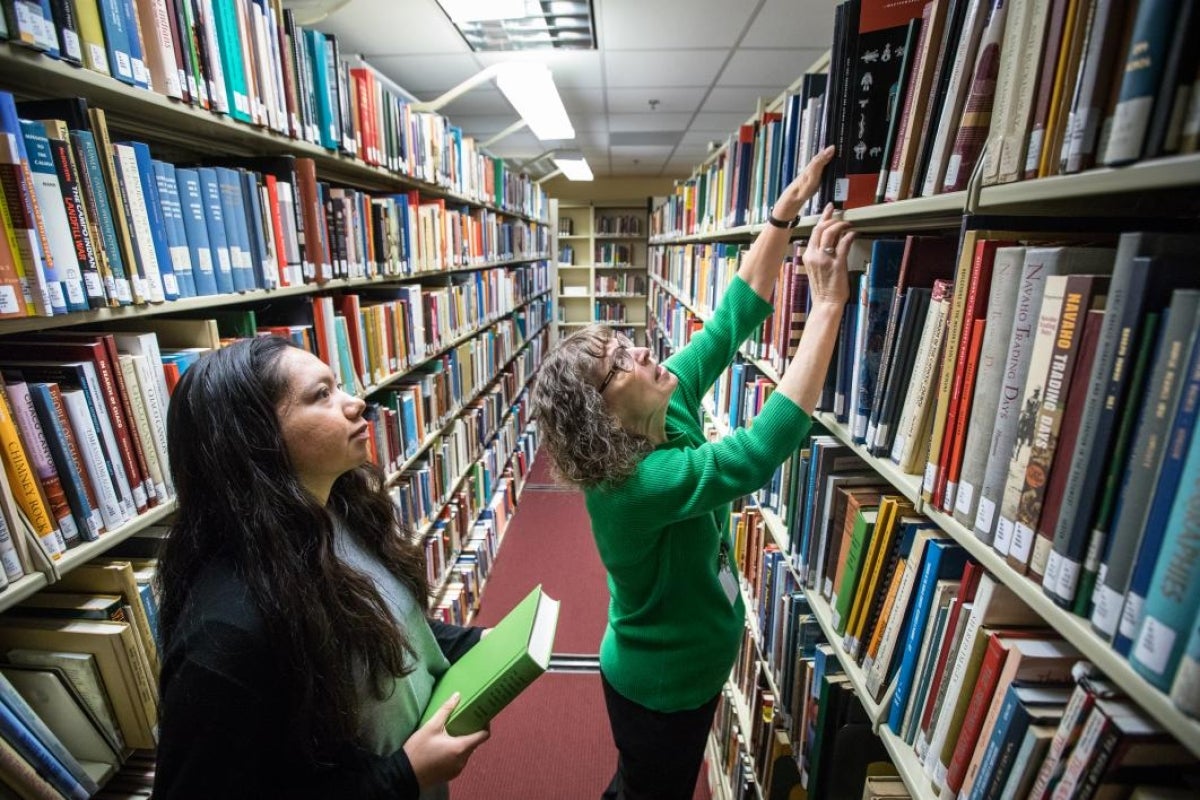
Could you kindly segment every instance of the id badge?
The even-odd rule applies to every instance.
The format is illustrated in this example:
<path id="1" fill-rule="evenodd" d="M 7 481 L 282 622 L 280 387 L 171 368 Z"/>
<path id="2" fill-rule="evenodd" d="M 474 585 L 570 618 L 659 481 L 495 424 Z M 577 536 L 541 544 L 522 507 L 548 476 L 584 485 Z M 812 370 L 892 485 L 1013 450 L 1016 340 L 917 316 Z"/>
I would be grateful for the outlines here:
<path id="1" fill-rule="evenodd" d="M 731 605 L 734 604 L 738 591 L 738 585 L 737 580 L 733 574 L 727 562 L 722 565 L 719 574 L 719 580 Z"/>
<path id="2" fill-rule="evenodd" d="M 739 590 L 737 579 L 732 572 L 729 559 L 723 547 L 719 560 L 719 580 L 729 602 L 733 605 Z"/>

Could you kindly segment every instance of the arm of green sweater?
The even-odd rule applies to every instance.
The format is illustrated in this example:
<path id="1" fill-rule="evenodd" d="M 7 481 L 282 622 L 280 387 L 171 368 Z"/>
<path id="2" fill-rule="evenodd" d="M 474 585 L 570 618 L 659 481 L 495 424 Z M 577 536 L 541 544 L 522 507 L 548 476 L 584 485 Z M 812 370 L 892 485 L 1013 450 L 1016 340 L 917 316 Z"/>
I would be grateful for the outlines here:
<path id="1" fill-rule="evenodd" d="M 663 526 L 708 513 L 733 500 L 757 490 L 767 483 L 778 466 L 796 451 L 811 427 L 810 416 L 786 396 L 773 394 L 749 429 L 740 428 L 719 441 L 695 447 L 659 448 L 644 459 L 633 476 L 619 486 L 598 493 L 606 527 L 628 524 L 631 529 L 643 530 L 648 519 Z"/>
<path id="2" fill-rule="evenodd" d="M 773 311 L 772 305 L 764 300 L 741 278 L 735 276 L 713 316 L 684 348 L 667 360 L 665 364 L 679 379 L 679 390 L 686 391 L 687 407 L 695 407 L 704 394 L 731 362 L 739 347 Z"/>

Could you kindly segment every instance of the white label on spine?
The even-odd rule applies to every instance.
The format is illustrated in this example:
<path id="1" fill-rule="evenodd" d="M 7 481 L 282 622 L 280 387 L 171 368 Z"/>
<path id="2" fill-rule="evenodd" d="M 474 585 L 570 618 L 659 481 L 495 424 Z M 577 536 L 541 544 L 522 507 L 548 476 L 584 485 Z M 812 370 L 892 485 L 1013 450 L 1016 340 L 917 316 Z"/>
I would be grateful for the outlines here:
<path id="1" fill-rule="evenodd" d="M 74 31 L 64 28 L 61 32 L 65 51 L 67 56 L 76 60 L 82 61 L 82 50 L 79 37 Z"/>
<path id="2" fill-rule="evenodd" d="M 98 274 L 93 272 L 84 272 L 83 276 L 86 293 L 90 297 L 104 298 L 104 290 L 103 285 Z"/>
<path id="3" fill-rule="evenodd" d="M 950 157 L 947 167 L 946 174 L 943 183 L 943 188 L 955 185 L 958 180 L 958 176 L 962 163 L 962 156 L 959 154 L 955 154 Z"/>
<path id="4" fill-rule="evenodd" d="M 95 71 L 108 75 L 110 71 L 107 58 L 107 54 L 102 46 L 90 43 L 87 45 L 89 52 L 89 61 L 88 66 Z"/>
<path id="5" fill-rule="evenodd" d="M 1131 591 L 1126 597 L 1119 625 L 1119 633 L 1130 640 L 1136 635 L 1137 625 L 1141 618 L 1144 608 L 1144 599 Z"/>
<path id="6" fill-rule="evenodd" d="M 926 492 L 932 492 L 935 486 L 938 472 L 938 464 L 927 461 L 924 472 L 924 477 L 922 486 L 922 490 Z"/>
<path id="7" fill-rule="evenodd" d="M 171 273 L 161 275 L 165 293 L 170 294 L 178 295 L 178 283 L 175 275 Z"/>
<path id="8" fill-rule="evenodd" d="M 996 527 L 996 532 L 993 544 L 995 551 L 1001 555 L 1007 555 L 1009 552 L 1014 532 L 1014 522 L 1002 516 L 999 520 Z"/>
<path id="9" fill-rule="evenodd" d="M 969 513 L 973 498 L 974 492 L 974 488 L 972 484 L 963 482 L 958 487 L 954 507 L 956 512 L 964 514 Z"/>
<path id="10" fill-rule="evenodd" d="M 975 524 L 975 530 L 987 531 L 991 530 L 996 508 L 994 501 L 987 497 L 981 496 L 979 503 Z"/>
<path id="11" fill-rule="evenodd" d="M 12 286 L 0 286 L 0 313 L 7 314 L 24 313 L 24 303 L 19 299 L 15 290 Z"/>
<path id="12" fill-rule="evenodd" d="M 1177 632 L 1152 616 L 1146 616 L 1143 621 L 1140 634 L 1135 644 L 1133 656 L 1155 674 L 1162 675 L 1166 669 L 1169 655 L 1172 651 Z"/>

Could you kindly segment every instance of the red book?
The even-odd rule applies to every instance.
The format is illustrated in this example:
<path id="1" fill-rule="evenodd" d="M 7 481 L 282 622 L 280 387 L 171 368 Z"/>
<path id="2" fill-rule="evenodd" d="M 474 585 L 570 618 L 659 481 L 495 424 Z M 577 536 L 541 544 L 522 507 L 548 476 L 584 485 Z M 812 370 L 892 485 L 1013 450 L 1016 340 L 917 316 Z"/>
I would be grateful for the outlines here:
<path id="1" fill-rule="evenodd" d="M 950 650 L 953 643 L 952 633 L 965 604 L 973 601 L 983 570 L 979 564 L 973 561 L 968 561 L 964 569 L 957 601 L 946 624 L 946 634 L 943 638 L 935 665 L 933 678 L 930 684 L 920 722 L 919 731 L 929 731 L 937 697 L 948 667 L 952 665 Z"/>
<path id="2" fill-rule="evenodd" d="M 324 283 L 331 278 L 332 266 L 326 246 L 328 239 L 325 223 L 325 216 L 318 189 L 314 159 L 304 157 L 295 159 L 298 198 L 301 208 L 304 231 L 304 254 L 306 277 L 315 280 L 319 285 Z"/>
<path id="3" fill-rule="evenodd" d="M 996 250 L 1009 243 L 986 239 L 977 242 L 962 320 L 962 328 L 955 366 L 955 371 L 940 452 L 936 458 L 937 470 L 931 501 L 935 508 L 942 508 L 957 421 L 963 397 L 963 386 L 972 344 L 969 338 L 974 333 L 974 320 L 986 319 L 987 305 Z M 935 460 L 931 454 L 931 462 Z"/>
<path id="4" fill-rule="evenodd" d="M 954 439 L 944 485 L 957 485 L 960 478 L 968 426 L 971 414 L 971 408 L 978 369 L 979 358 L 986 326 L 986 319 L 974 319 L 967 364 L 967 371 L 964 381 L 962 399 L 953 430 Z M 943 492 L 942 509 L 948 513 L 952 512 L 953 498 L 948 492 Z"/>
<path id="5" fill-rule="evenodd" d="M 962 785 L 970 758 L 973 752 L 988 709 L 992 701 L 1001 672 L 1008 652 L 1000 636 L 995 632 L 989 632 L 986 649 L 948 768 L 946 786 L 955 796 Z"/>
<path id="6" fill-rule="evenodd" d="M 282 288 L 291 285 L 287 268 L 287 252 L 284 245 L 283 227 L 279 203 L 278 184 L 276 176 L 265 172 L 263 176 L 267 192 L 267 198 L 271 222 L 271 232 L 274 243 L 279 276 L 279 283 Z"/>

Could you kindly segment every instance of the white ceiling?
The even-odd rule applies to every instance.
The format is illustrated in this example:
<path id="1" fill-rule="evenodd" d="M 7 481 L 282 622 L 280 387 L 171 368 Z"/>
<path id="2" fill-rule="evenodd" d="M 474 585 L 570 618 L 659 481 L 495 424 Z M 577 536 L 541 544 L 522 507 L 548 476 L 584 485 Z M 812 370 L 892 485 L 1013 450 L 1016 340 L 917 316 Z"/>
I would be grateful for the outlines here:
<path id="1" fill-rule="evenodd" d="M 684 177 L 705 156 L 710 141 L 723 141 L 755 112 L 757 98 L 774 99 L 831 45 L 835 0 L 593 0 L 598 51 L 545 51 L 533 53 L 472 53 L 435 0 L 352 0 L 315 26 L 338 35 L 343 55 L 358 54 L 421 100 L 431 100 L 497 60 L 538 59 L 550 68 L 576 133 L 572 146 L 583 151 L 596 176 Z M 484 141 L 518 119 L 493 81 L 448 104 L 442 111 L 467 133 Z M 517 161 L 532 159 L 552 148 L 524 130 L 501 140 L 488 148 L 496 155 Z"/>

